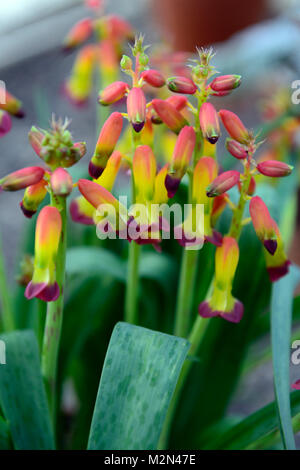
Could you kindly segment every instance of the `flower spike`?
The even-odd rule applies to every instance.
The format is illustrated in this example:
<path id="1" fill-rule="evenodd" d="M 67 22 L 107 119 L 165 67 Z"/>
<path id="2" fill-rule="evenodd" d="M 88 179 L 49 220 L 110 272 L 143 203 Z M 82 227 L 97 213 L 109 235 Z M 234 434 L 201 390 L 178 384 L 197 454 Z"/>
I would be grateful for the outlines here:
<path id="1" fill-rule="evenodd" d="M 35 247 L 34 272 L 32 280 L 28 285 L 25 291 L 25 296 L 29 299 L 36 297 L 48 302 L 57 300 L 60 294 L 60 289 L 56 281 L 55 272 L 55 263 L 58 250 L 62 226 L 62 222 L 60 214 L 57 208 L 49 206 L 45 206 L 41 211 L 38 217 L 36 226 Z"/>
<path id="2" fill-rule="evenodd" d="M 239 258 L 239 248 L 235 239 L 227 236 L 223 238 L 222 246 L 221 246 L 216 249 L 215 262 L 215 276 L 212 295 L 210 299 L 201 303 L 199 306 L 199 315 L 205 318 L 219 316 L 230 322 L 237 323 L 241 321 L 243 314 L 243 304 L 232 296 L 232 285 Z"/>
<path id="3" fill-rule="evenodd" d="M 106 165 L 108 159 L 112 153 L 116 145 L 121 133 L 123 124 L 123 119 L 121 114 L 115 111 L 106 121 L 103 126 L 100 133 L 93 156 L 90 162 L 89 167 L 89 172 L 91 176 L 96 179 L 101 175 Z"/>
<path id="4" fill-rule="evenodd" d="M 214 107 L 211 103 L 203 103 L 200 109 L 199 117 L 200 125 L 204 138 L 208 140 L 211 144 L 215 144 L 220 136 L 220 130 L 218 116 L 217 112 Z"/>

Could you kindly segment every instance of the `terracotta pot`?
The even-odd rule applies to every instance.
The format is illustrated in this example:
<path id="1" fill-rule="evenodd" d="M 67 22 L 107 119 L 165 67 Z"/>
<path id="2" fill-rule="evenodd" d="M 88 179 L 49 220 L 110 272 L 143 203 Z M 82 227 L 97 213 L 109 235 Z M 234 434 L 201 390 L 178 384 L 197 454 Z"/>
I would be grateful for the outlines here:
<path id="1" fill-rule="evenodd" d="M 254 0 L 248 1 L 232 0 L 152 0 L 155 20 L 159 23 L 162 34 L 168 43 L 170 43 L 177 50 L 194 51 L 196 46 L 203 46 L 222 41 L 226 39 L 236 32 L 244 28 L 249 25 L 260 21 L 268 16 L 268 0 Z"/>

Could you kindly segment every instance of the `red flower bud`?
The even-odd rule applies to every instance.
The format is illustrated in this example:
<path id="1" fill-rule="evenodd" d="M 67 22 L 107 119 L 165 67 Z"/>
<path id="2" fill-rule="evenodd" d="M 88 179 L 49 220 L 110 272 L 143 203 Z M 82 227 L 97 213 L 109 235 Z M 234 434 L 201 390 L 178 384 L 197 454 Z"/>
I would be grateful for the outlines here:
<path id="1" fill-rule="evenodd" d="M 72 191 L 73 187 L 73 183 L 71 175 L 63 168 L 58 168 L 52 173 L 51 177 L 50 182 L 53 193 L 57 196 L 63 196 L 61 197 L 68 196 Z"/>
<path id="2" fill-rule="evenodd" d="M 292 172 L 293 168 L 294 167 L 283 162 L 275 160 L 268 160 L 258 163 L 257 168 L 258 171 L 262 174 L 266 176 L 273 177 L 282 177 L 287 176 Z"/>
<path id="3" fill-rule="evenodd" d="M 220 135 L 220 130 L 218 116 L 217 112 L 214 107 L 211 103 L 205 103 L 201 106 L 199 115 L 200 125 L 204 138 L 212 144 L 216 143 Z"/>
<path id="4" fill-rule="evenodd" d="M 37 183 L 44 177 L 45 170 L 40 167 L 27 167 L 12 173 L 8 175 L 0 180 L 0 190 L 9 191 L 15 191 L 20 190 Z"/>
<path id="5" fill-rule="evenodd" d="M 92 18 L 84 18 L 74 25 L 70 32 L 68 34 L 64 41 L 64 51 L 67 52 L 81 44 L 88 39 L 91 35 L 93 31 Z"/>
<path id="6" fill-rule="evenodd" d="M 224 193 L 230 189 L 238 183 L 240 178 L 240 173 L 237 171 L 231 170 L 233 171 L 227 171 L 221 174 L 208 186 L 207 191 L 206 193 L 208 197 L 213 197 L 218 196 Z"/>
<path id="7" fill-rule="evenodd" d="M 100 93 L 98 99 L 99 103 L 104 106 L 110 105 L 122 99 L 128 90 L 128 84 L 124 82 L 120 81 L 117 81 L 109 85 L 103 90 Z"/>
<path id="8" fill-rule="evenodd" d="M 222 76 L 219 76 L 214 79 L 210 84 L 210 88 L 215 91 L 218 92 L 228 92 L 240 86 L 241 80 L 241 76 L 239 75 L 226 75 Z"/>
<path id="9" fill-rule="evenodd" d="M 2 137 L 6 134 L 11 130 L 12 124 L 11 119 L 8 113 L 0 110 L 0 137 Z"/>
<path id="10" fill-rule="evenodd" d="M 269 213 L 267 206 L 259 196 L 256 196 L 251 199 L 249 208 L 252 221 L 255 231 L 258 237 L 264 246 L 271 255 L 275 255 L 274 254 L 277 248 L 277 238 L 276 233 L 274 229 L 274 222 Z"/>
<path id="11" fill-rule="evenodd" d="M 231 155 L 238 159 L 246 159 L 248 155 L 247 150 L 240 144 L 234 140 L 227 138 L 226 140 L 226 144 L 225 144 L 227 149 Z"/>
<path id="12" fill-rule="evenodd" d="M 146 118 L 146 99 L 143 90 L 140 88 L 134 87 L 129 91 L 127 98 L 127 111 L 129 119 L 133 127 L 136 132 L 140 132 L 144 126 Z"/>
<path id="13" fill-rule="evenodd" d="M 158 71 L 154 69 L 150 69 L 143 72 L 142 72 L 141 76 L 145 82 L 154 87 L 159 88 L 165 85 L 165 80 L 162 74 Z"/>
<path id="14" fill-rule="evenodd" d="M 167 80 L 167 85 L 170 91 L 177 93 L 189 94 L 193 94 L 197 92 L 197 87 L 194 82 L 190 79 L 186 77 L 182 76 L 178 77 L 172 77 Z"/>
<path id="15" fill-rule="evenodd" d="M 158 99 L 154 99 L 152 102 L 153 107 L 155 111 L 159 117 L 174 133 L 178 134 L 183 127 L 188 124 L 188 123 L 182 114 L 178 111 L 174 105 L 167 101 L 162 100 Z"/>
<path id="16" fill-rule="evenodd" d="M 243 124 L 237 115 L 227 110 L 220 110 L 219 113 L 224 126 L 229 134 L 233 139 L 237 141 L 241 144 L 247 145 L 250 140 L 250 136 L 248 131 Z"/>

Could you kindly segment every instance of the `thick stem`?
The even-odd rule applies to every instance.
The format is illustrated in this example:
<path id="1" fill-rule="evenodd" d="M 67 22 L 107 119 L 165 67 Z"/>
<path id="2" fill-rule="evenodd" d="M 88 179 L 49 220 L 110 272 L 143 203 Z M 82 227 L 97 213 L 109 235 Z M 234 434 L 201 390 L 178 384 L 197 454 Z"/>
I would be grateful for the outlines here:
<path id="1" fill-rule="evenodd" d="M 11 303 L 10 299 L 6 276 L 5 264 L 2 246 L 1 233 L 0 235 L 0 292 L 2 308 L 2 318 L 3 330 L 6 332 L 14 330 L 14 323 L 13 312 L 11 307 Z"/>
<path id="2" fill-rule="evenodd" d="M 125 321 L 133 324 L 137 324 L 138 320 L 138 311 L 137 307 L 138 293 L 138 278 L 140 250 L 140 246 L 136 243 L 132 241 L 129 246 L 128 268 L 127 283 L 125 305 Z"/>
<path id="3" fill-rule="evenodd" d="M 54 423 L 55 419 L 55 405 L 56 383 L 56 378 L 58 354 L 63 318 L 64 293 L 65 277 L 66 244 L 67 242 L 66 223 L 67 219 L 66 214 L 66 200 L 62 198 L 58 200 L 52 198 L 51 204 L 59 208 L 62 220 L 62 229 L 59 248 L 56 265 L 56 279 L 60 289 L 60 296 L 56 301 L 47 303 L 47 312 L 42 351 L 42 372 L 45 382 L 48 396 L 50 412 Z"/>
<path id="4" fill-rule="evenodd" d="M 178 404 L 180 397 L 190 371 L 193 364 L 192 360 L 187 359 L 184 363 L 179 377 L 175 391 L 170 404 L 164 425 L 159 441 L 158 448 L 160 450 L 166 449 L 168 444 L 169 435 L 172 423 Z M 189 356 L 195 356 L 197 353 L 208 324 L 210 321 L 199 316 L 197 316 L 189 338 L 191 345 L 189 352 Z"/>

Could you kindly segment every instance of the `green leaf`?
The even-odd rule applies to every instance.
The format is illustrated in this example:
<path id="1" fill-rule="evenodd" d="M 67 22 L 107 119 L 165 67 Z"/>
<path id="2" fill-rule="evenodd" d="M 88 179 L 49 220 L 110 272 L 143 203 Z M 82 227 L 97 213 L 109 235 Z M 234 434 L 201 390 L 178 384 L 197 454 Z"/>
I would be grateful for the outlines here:
<path id="1" fill-rule="evenodd" d="M 206 444 L 205 449 L 238 450 L 245 449 L 255 442 L 278 428 L 278 420 L 276 414 L 276 405 L 274 401 L 266 406 L 249 416 L 242 421 L 226 431 L 210 442 Z M 297 415 L 300 411 L 300 392 L 294 392 L 291 394 L 292 412 L 292 416 Z"/>
<path id="2" fill-rule="evenodd" d="M 67 259 L 66 270 L 69 275 L 87 275 L 91 276 L 96 275 L 109 275 L 121 282 L 125 283 L 127 278 L 127 262 L 122 259 L 112 252 L 106 249 L 98 247 L 75 247 L 68 250 L 67 255 Z M 142 254 L 140 261 L 140 277 L 155 280 L 161 284 L 165 289 L 169 288 L 176 273 L 174 260 L 171 257 L 164 254 L 146 252 Z"/>
<path id="3" fill-rule="evenodd" d="M 16 331 L 1 336 L 1 340 L 5 341 L 6 349 L 6 365 L 0 365 L 1 370 L 0 377 L 0 402 L 3 413 L 7 422 L 9 422 L 10 430 L 15 448 L 25 450 L 41 450 L 54 448 L 54 442 L 52 434 L 46 395 L 40 370 L 39 354 L 36 339 L 32 331 Z"/>
<path id="4" fill-rule="evenodd" d="M 75 247 L 67 250 L 66 268 L 67 274 L 72 275 L 88 274 L 92 276 L 101 274 L 110 275 L 114 278 L 122 282 L 126 282 L 126 273 L 124 267 L 124 262 L 114 253 L 105 249 L 97 247 Z"/>
<path id="5" fill-rule="evenodd" d="M 179 374 L 189 348 L 189 344 L 187 340 L 125 323 L 118 323 L 114 329 L 108 349 L 100 382 L 91 429 L 88 448 L 106 450 L 152 450 L 156 448 L 169 404 L 176 385 Z"/>
<path id="6" fill-rule="evenodd" d="M 280 428 L 283 442 L 284 448 L 289 449 L 295 449 L 295 443 L 292 426 L 290 404 L 290 379 L 289 374 L 290 352 L 291 330 L 292 318 L 293 296 L 295 288 L 300 281 L 300 269 L 295 266 L 291 266 L 288 274 L 273 285 L 272 291 L 271 308 L 271 331 L 272 353 L 274 376 L 274 383 Z"/>
<path id="7" fill-rule="evenodd" d="M 8 423 L 5 421 L 0 417 L 0 450 L 8 450 L 12 448 L 10 435 Z"/>

